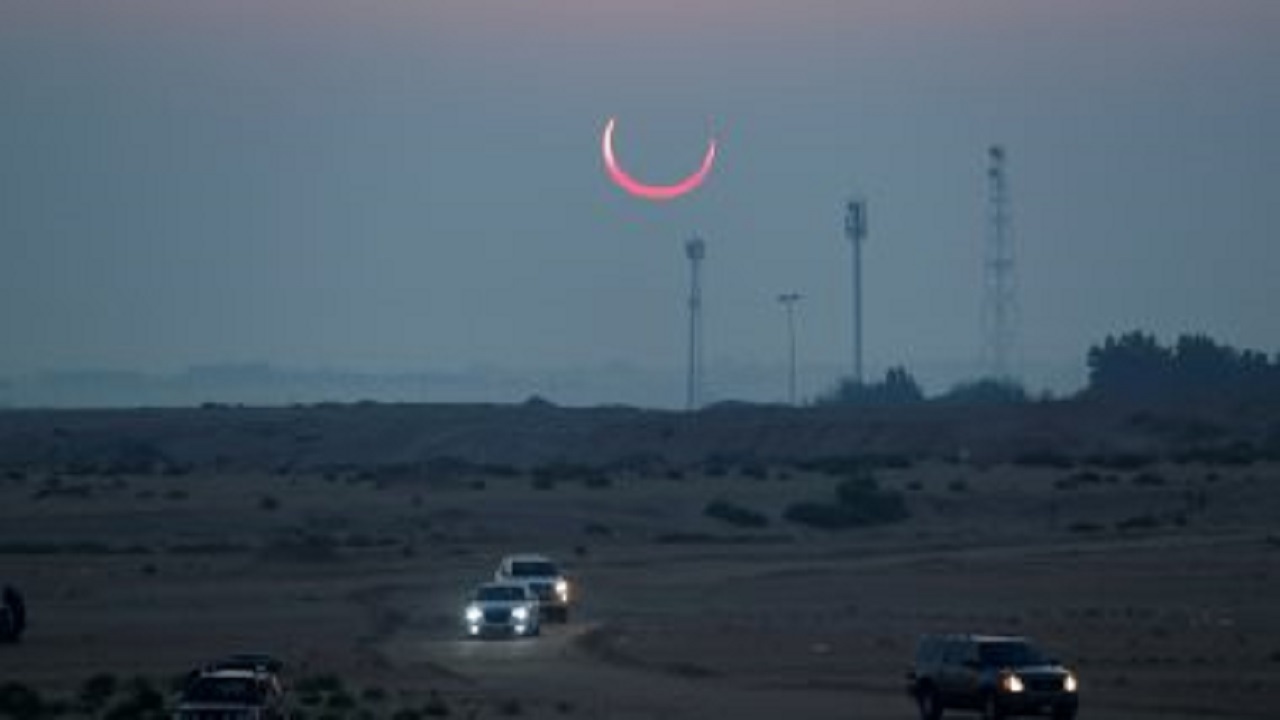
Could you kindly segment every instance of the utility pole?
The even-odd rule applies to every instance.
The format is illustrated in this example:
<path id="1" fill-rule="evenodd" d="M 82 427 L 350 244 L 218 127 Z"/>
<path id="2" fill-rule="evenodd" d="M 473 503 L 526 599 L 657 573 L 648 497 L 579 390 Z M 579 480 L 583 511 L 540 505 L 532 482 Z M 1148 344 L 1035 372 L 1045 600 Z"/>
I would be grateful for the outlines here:
<path id="1" fill-rule="evenodd" d="M 778 295 L 777 301 L 784 306 L 787 323 L 789 346 L 788 402 L 794 407 L 797 403 L 797 349 L 795 315 L 796 304 L 802 299 L 803 295 L 793 292 Z"/>
<path id="2" fill-rule="evenodd" d="M 852 347 L 852 363 L 853 379 L 858 385 L 862 385 L 864 381 L 863 351 L 862 297 L 861 248 L 867 236 L 867 204 L 864 199 L 856 198 L 846 202 L 845 233 L 852 246 L 852 306 L 853 324 Z"/>
<path id="3" fill-rule="evenodd" d="M 686 390 L 686 410 L 695 411 L 701 406 L 703 373 L 701 265 L 706 256 L 706 242 L 696 235 L 685 243 L 686 255 L 690 263 L 690 276 L 691 282 L 688 303 L 689 314 L 688 327 L 688 364 Z"/>

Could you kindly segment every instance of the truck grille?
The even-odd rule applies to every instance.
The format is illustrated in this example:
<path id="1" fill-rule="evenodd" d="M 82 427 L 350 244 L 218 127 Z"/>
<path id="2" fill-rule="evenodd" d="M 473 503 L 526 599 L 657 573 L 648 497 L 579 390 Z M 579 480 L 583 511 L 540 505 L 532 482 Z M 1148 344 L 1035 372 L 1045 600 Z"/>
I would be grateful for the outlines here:
<path id="1" fill-rule="evenodd" d="M 1026 680 L 1027 689 L 1032 692 L 1058 692 L 1064 690 L 1064 681 L 1062 678 L 1050 677 L 1048 678 L 1030 678 Z"/>
<path id="2" fill-rule="evenodd" d="M 509 609 L 488 609 L 484 611 L 484 619 L 486 623 L 493 624 L 505 624 L 509 622 L 511 612 Z"/>

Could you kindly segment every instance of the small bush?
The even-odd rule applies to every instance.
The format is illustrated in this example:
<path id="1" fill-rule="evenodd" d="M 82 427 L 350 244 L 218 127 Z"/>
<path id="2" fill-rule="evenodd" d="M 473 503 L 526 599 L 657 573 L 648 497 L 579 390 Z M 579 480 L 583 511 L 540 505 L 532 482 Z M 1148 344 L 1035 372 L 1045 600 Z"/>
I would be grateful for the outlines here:
<path id="1" fill-rule="evenodd" d="M 451 713 L 449 705 L 437 691 L 432 690 L 426 703 L 423 709 L 423 714 L 430 717 L 442 717 L 449 716 Z"/>
<path id="2" fill-rule="evenodd" d="M 1075 464 L 1074 460 L 1067 455 L 1051 450 L 1044 449 L 1025 452 L 1018 455 L 1012 460 L 1014 464 L 1027 467 L 1041 467 L 1059 469 L 1071 469 Z"/>
<path id="3" fill-rule="evenodd" d="M 958 478 L 949 482 L 947 487 L 950 492 L 959 493 L 963 493 L 968 492 L 969 486 L 966 480 L 962 478 Z"/>
<path id="4" fill-rule="evenodd" d="M 83 681 L 78 693 L 78 700 L 81 707 L 91 713 L 96 713 L 117 690 L 119 684 L 115 676 L 107 673 L 98 673 Z"/>
<path id="5" fill-rule="evenodd" d="M 15 720 L 27 720 L 41 717 L 45 711 L 45 704 L 38 692 L 22 684 L 14 682 L 10 682 L 0 685 L 0 716 L 13 718 Z"/>
<path id="6" fill-rule="evenodd" d="M 1160 527 L 1162 523 L 1158 517 L 1150 514 L 1147 514 L 1128 518 L 1117 523 L 1116 528 L 1122 531 L 1135 531 L 1155 529 Z"/>
<path id="7" fill-rule="evenodd" d="M 1075 522 L 1068 526 L 1068 532 L 1077 533 L 1083 534 L 1100 532 L 1104 529 L 1102 525 L 1092 522 L 1082 521 L 1080 522 Z"/>
<path id="8" fill-rule="evenodd" d="M 138 678 L 130 682 L 126 690 L 128 694 L 103 715 L 104 720 L 164 720 L 167 716 L 164 706 L 164 698 L 162 694 L 143 678 Z"/>
<path id="9" fill-rule="evenodd" d="M 262 495 L 259 500 L 258 505 L 261 510 L 272 512 L 278 510 L 281 504 L 278 498 L 272 495 Z"/>
<path id="10" fill-rule="evenodd" d="M 1133 477 L 1132 482 L 1135 486 L 1153 487 L 1166 485 L 1166 481 L 1164 477 L 1154 472 L 1147 471 L 1138 474 Z"/>
<path id="11" fill-rule="evenodd" d="M 341 678 L 333 674 L 321 674 L 305 677 L 298 680 L 295 686 L 296 691 L 301 694 L 322 694 L 335 693 L 344 691 L 344 686 Z"/>
<path id="12" fill-rule="evenodd" d="M 882 490 L 876 480 L 868 474 L 842 481 L 836 488 L 838 502 L 849 509 L 859 524 L 868 525 L 892 523 L 905 520 L 909 514 L 903 494 L 897 492 Z"/>
<path id="13" fill-rule="evenodd" d="M 1132 471 L 1144 469 L 1155 463 L 1158 459 L 1153 455 L 1138 453 L 1116 453 L 1107 455 L 1095 455 L 1088 458 L 1089 464 L 1106 469 L 1116 471 Z"/>
<path id="14" fill-rule="evenodd" d="M 590 536 L 605 537 L 610 537 L 614 535 L 614 531 L 610 526 L 597 522 L 588 522 L 583 527 L 583 533 Z"/>
<path id="15" fill-rule="evenodd" d="M 706 505 L 703 512 L 705 516 L 722 521 L 737 527 L 759 528 L 767 526 L 769 522 L 768 517 L 752 509 L 737 505 L 725 500 L 715 500 Z"/>
<path id="16" fill-rule="evenodd" d="M 336 710 L 348 710 L 354 708 L 356 704 L 355 698 L 349 693 L 345 691 L 335 691 L 329 695 L 326 704 L 328 708 Z"/>
<path id="17" fill-rule="evenodd" d="M 827 530 L 836 530 L 854 527 L 856 523 L 852 520 L 852 515 L 845 506 L 834 504 L 807 502 L 793 504 L 787 507 L 784 512 L 783 517 L 790 522 Z"/>

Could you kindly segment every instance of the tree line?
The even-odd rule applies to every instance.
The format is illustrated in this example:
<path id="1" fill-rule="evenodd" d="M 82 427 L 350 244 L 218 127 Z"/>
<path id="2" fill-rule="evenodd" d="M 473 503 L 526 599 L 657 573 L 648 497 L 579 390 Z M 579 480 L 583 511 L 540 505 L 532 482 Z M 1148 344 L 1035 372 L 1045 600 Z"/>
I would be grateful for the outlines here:
<path id="1" fill-rule="evenodd" d="M 1203 334 L 1182 334 L 1171 345 L 1164 345 L 1152 334 L 1137 330 L 1105 338 L 1102 343 L 1090 347 L 1087 353 L 1088 384 L 1074 396 L 1078 398 L 1130 400 L 1183 400 L 1213 397 L 1241 397 L 1280 401 L 1280 355 L 1273 357 L 1256 350 L 1242 350 L 1218 342 Z M 888 406 L 929 402 L 960 404 L 1008 404 L 1028 402 L 1032 398 L 1023 385 L 1012 379 L 987 378 L 961 383 L 932 398 L 927 397 L 912 374 L 903 366 L 890 367 L 881 381 L 861 382 L 846 378 L 813 400 L 815 405 Z"/>

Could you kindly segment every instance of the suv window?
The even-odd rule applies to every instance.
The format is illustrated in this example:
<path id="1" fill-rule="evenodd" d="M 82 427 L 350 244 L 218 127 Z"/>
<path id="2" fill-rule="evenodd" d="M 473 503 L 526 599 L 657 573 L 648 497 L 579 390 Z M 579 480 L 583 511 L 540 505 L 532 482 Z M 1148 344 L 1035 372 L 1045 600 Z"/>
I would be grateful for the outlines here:
<path id="1" fill-rule="evenodd" d="M 476 599 L 480 601 L 520 601 L 526 599 L 526 593 L 523 586 L 515 585 L 505 585 L 503 586 L 486 586 L 479 589 L 476 594 Z"/>
<path id="2" fill-rule="evenodd" d="M 248 678 L 218 678 L 206 677 L 198 680 L 187 689 L 183 698 L 185 702 L 206 703 L 224 703 L 253 705 L 262 704 L 265 699 L 264 689 L 260 683 Z"/>
<path id="3" fill-rule="evenodd" d="M 511 563 L 511 575 L 515 577 L 546 577 L 558 575 L 558 571 L 554 563 L 542 561 L 519 561 Z"/>
<path id="4" fill-rule="evenodd" d="M 952 639 L 947 641 L 944 649 L 942 661 L 947 664 L 956 665 L 962 664 L 971 657 L 971 646 L 968 641 Z"/>
<path id="5" fill-rule="evenodd" d="M 1045 664 L 1045 658 L 1039 650 L 1029 643 L 1022 641 L 983 642 L 979 648 L 980 660 L 984 666 L 1003 667 L 1023 667 L 1027 666 Z"/>

